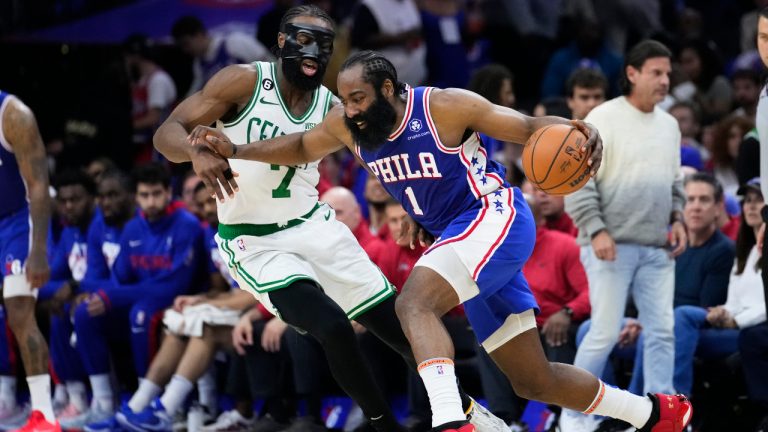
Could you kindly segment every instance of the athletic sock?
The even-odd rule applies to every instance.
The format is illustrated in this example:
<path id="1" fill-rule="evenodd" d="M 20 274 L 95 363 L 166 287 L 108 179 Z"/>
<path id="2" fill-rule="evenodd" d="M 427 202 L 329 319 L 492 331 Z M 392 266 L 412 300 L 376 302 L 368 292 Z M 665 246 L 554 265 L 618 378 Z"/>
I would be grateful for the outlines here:
<path id="1" fill-rule="evenodd" d="M 137 413 L 143 410 L 154 399 L 160 394 L 161 388 L 153 382 L 147 379 L 140 379 L 139 387 L 127 404 L 133 413 Z"/>
<path id="2" fill-rule="evenodd" d="M 32 409 L 40 411 L 45 416 L 46 420 L 52 423 L 56 422 L 51 401 L 51 393 L 50 378 L 49 374 L 39 374 L 41 375 L 28 376 L 27 379 L 28 385 L 30 392 Z"/>
<path id="3" fill-rule="evenodd" d="M 88 404 L 85 384 L 80 381 L 66 381 L 66 387 L 70 404 L 71 404 L 79 410 L 77 411 L 83 412 L 87 410 Z"/>
<path id="4" fill-rule="evenodd" d="M 187 397 L 194 387 L 190 381 L 181 375 L 176 374 L 172 377 L 171 381 L 165 390 L 160 400 L 167 413 L 171 415 L 175 414 L 183 404 Z"/>
<path id="5" fill-rule="evenodd" d="M 200 405 L 206 409 L 210 415 L 215 415 L 217 411 L 217 397 L 215 375 L 215 370 L 212 366 L 197 382 L 198 396 Z"/>
<path id="6" fill-rule="evenodd" d="M 89 376 L 90 383 L 93 393 L 92 407 L 101 412 L 114 412 L 114 397 L 109 374 L 98 374 Z"/>
<path id="7" fill-rule="evenodd" d="M 12 407 L 16 405 L 16 389 L 17 381 L 15 377 L 9 376 L 0 376 L 0 402 L 9 407 Z"/>
<path id="8" fill-rule="evenodd" d="M 611 417 L 625 421 L 631 424 L 636 428 L 640 429 L 646 424 L 651 415 L 653 404 L 649 398 L 635 395 L 627 391 L 616 388 L 605 384 L 599 380 L 600 385 L 596 396 L 584 414 L 591 414 Z"/>
<path id="9" fill-rule="evenodd" d="M 453 361 L 448 358 L 434 358 L 422 362 L 418 367 L 418 371 L 423 381 L 429 396 L 430 404 L 432 412 L 432 427 L 455 421 L 462 421 L 466 420 L 458 390 Z"/>

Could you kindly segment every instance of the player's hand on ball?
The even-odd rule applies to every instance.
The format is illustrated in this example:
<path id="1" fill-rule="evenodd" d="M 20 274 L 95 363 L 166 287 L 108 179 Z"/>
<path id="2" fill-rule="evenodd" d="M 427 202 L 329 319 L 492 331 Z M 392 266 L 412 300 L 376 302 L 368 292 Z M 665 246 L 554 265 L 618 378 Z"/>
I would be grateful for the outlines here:
<path id="1" fill-rule="evenodd" d="M 595 177 L 601 164 L 603 147 L 602 140 L 596 127 L 589 123 L 586 123 L 580 120 L 572 120 L 573 125 L 588 137 L 588 139 L 580 150 L 585 153 L 591 148 L 591 156 L 588 164 L 591 168 L 590 176 Z"/>

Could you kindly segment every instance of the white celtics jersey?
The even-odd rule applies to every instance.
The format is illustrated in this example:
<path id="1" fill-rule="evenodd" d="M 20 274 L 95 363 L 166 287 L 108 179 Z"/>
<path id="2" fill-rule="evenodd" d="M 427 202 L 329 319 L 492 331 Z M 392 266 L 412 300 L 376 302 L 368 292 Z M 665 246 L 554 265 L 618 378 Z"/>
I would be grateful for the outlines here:
<path id="1" fill-rule="evenodd" d="M 237 181 L 239 189 L 234 198 L 227 197 L 224 203 L 218 203 L 218 215 L 221 224 L 281 224 L 304 215 L 311 211 L 318 202 L 317 184 L 319 180 L 318 162 L 294 166 L 283 166 L 243 160 L 230 160 L 231 169 L 239 174 Z M 327 88 L 321 86 L 313 92 L 312 99 L 306 112 L 298 118 L 291 114 L 278 90 L 276 65 L 268 62 L 255 62 L 259 75 L 255 89 L 247 105 L 233 121 L 223 124 L 223 131 L 234 144 L 243 144 L 308 130 L 319 124 L 328 112 L 333 95 Z"/>

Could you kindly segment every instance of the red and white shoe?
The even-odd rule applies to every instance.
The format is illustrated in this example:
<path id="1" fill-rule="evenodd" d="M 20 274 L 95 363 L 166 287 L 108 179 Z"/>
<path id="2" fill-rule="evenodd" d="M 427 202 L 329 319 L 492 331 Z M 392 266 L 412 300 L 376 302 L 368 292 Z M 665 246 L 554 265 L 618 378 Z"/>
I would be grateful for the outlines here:
<path id="1" fill-rule="evenodd" d="M 457 421 L 441 425 L 432 429 L 433 432 L 477 432 L 475 426 L 467 421 Z"/>
<path id="2" fill-rule="evenodd" d="M 34 410 L 31 414 L 26 424 L 15 432 L 63 432 L 58 421 L 52 424 L 45 417 L 39 410 Z"/>
<path id="3" fill-rule="evenodd" d="M 659 394 L 648 394 L 654 404 L 654 411 L 658 412 L 658 421 L 651 427 L 650 432 L 681 432 L 685 431 L 692 418 L 693 409 L 691 404 L 687 397 L 681 394 L 673 395 Z"/>

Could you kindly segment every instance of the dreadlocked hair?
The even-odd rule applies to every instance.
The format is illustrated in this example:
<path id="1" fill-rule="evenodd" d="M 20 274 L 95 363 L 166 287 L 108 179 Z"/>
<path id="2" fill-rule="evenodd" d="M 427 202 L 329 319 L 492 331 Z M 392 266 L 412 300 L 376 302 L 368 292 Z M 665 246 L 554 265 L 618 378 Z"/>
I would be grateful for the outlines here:
<path id="1" fill-rule="evenodd" d="M 395 95 L 399 95 L 405 92 L 408 84 L 398 81 L 396 69 L 388 59 L 378 52 L 369 50 L 364 50 L 352 54 L 342 65 L 340 69 L 342 71 L 349 69 L 359 64 L 363 65 L 363 80 L 372 85 L 375 89 L 380 89 L 385 80 L 389 79 L 393 84 L 395 88 Z"/>
<path id="2" fill-rule="evenodd" d="M 280 31 L 285 33 L 286 29 L 285 26 L 295 18 L 301 16 L 305 16 L 316 17 L 324 20 L 335 30 L 335 22 L 329 14 L 315 5 L 301 5 L 290 8 L 283 16 L 280 23 Z"/>

